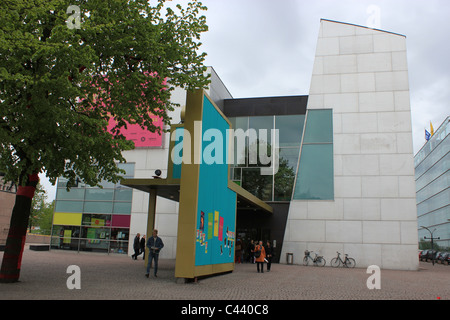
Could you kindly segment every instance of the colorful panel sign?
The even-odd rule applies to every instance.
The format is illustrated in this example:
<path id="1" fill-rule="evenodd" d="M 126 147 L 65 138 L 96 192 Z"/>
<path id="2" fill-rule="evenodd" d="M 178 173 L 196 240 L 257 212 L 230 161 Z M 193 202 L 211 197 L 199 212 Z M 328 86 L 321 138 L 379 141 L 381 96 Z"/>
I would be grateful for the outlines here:
<path id="1" fill-rule="evenodd" d="M 156 132 L 154 133 L 142 128 L 136 124 L 127 124 L 127 129 L 121 129 L 122 134 L 129 140 L 133 141 L 135 143 L 135 147 L 160 147 L 162 144 L 162 136 Z M 156 116 L 152 116 L 152 118 L 154 125 L 162 129 L 163 125 L 162 118 Z M 110 118 L 108 126 L 108 132 L 115 124 L 115 120 L 112 118 Z"/>
<path id="2" fill-rule="evenodd" d="M 215 264 L 230 263 L 234 262 L 234 251 L 236 212 L 236 193 L 228 188 L 228 165 L 226 159 L 221 160 L 216 157 L 219 154 L 226 158 L 228 147 L 228 134 L 229 124 L 213 105 L 205 95 L 203 102 L 202 132 L 204 137 L 207 130 L 212 129 L 215 134 L 215 138 L 206 141 L 202 141 L 202 149 L 203 160 L 200 165 L 199 176 L 199 182 L 197 212 L 197 232 L 198 238 L 196 242 L 195 265 L 198 266 Z M 209 156 L 219 161 L 208 161 Z"/>
<path id="3" fill-rule="evenodd" d="M 81 226 L 82 217 L 82 213 L 71 213 L 55 212 L 54 215 L 53 225 L 64 225 Z"/>

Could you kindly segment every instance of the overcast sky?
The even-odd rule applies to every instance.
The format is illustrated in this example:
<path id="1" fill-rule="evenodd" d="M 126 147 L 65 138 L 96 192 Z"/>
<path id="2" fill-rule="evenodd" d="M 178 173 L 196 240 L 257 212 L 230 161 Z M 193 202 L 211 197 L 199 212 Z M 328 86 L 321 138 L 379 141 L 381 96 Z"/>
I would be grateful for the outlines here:
<path id="1" fill-rule="evenodd" d="M 203 36 L 203 50 L 208 54 L 206 64 L 212 65 L 234 98 L 268 96 L 297 95 L 308 94 L 316 45 L 321 18 L 340 21 L 365 26 L 374 22 L 375 10 L 379 13 L 379 29 L 406 35 L 407 44 L 413 132 L 414 154 L 425 144 L 424 129 L 429 129 L 431 120 L 435 131 L 450 113 L 450 0 L 368 0 L 318 0 L 314 1 L 300 0 L 202 0 L 208 8 L 206 13 L 207 21 L 210 31 Z"/>
<path id="2" fill-rule="evenodd" d="M 205 13 L 210 31 L 202 35 L 202 50 L 208 54 L 205 64 L 214 68 L 234 98 L 294 95 L 308 95 L 316 44 L 321 18 L 367 26 L 378 21 L 380 29 L 405 35 L 407 43 L 413 132 L 414 154 L 425 144 L 424 129 L 429 129 L 431 120 L 435 131 L 450 113 L 450 0 L 444 0 L 303 0 L 203 0 L 202 3 L 209 8 Z M 54 190 L 43 178 L 42 182 L 49 191 L 49 200 L 54 200 Z M 170 5 L 187 1 L 173 0 Z"/>

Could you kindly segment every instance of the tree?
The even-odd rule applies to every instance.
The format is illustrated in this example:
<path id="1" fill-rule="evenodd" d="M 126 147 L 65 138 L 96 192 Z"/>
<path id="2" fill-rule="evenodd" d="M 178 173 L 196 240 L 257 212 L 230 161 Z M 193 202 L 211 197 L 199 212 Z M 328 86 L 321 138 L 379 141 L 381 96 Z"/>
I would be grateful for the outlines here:
<path id="1" fill-rule="evenodd" d="M 47 193 L 40 183 L 36 188 L 35 194 L 32 201 L 29 220 L 28 224 L 29 232 L 32 232 L 31 227 L 39 227 L 39 233 L 41 234 L 50 235 L 54 205 L 55 201 L 51 203 L 47 203 Z"/>
<path id="2" fill-rule="evenodd" d="M 161 133 L 161 129 L 153 124 L 152 116 L 160 117 L 166 125 L 170 122 L 167 111 L 176 107 L 169 99 L 174 86 L 190 89 L 207 86 L 209 79 L 204 75 L 206 68 L 203 63 L 206 53 L 198 53 L 201 33 L 207 31 L 206 18 L 199 13 L 207 8 L 197 1 L 190 2 L 184 7 L 177 5 L 174 9 L 165 7 L 165 0 L 152 1 L 142 0 L 33 0 L 3 0 L 0 6 L 0 171 L 5 173 L 5 180 L 14 182 L 19 185 L 0 273 L 0 282 L 18 282 L 20 271 L 20 263 L 31 205 L 40 171 L 45 173 L 53 184 L 60 175 L 68 180 L 68 185 L 74 185 L 77 179 L 95 187 L 102 180 L 118 182 L 121 171 L 116 162 L 125 162 L 122 151 L 134 148 L 133 142 L 126 140 L 121 131 L 129 124 L 136 124 L 152 132 Z M 114 119 L 115 126 L 106 130 L 110 118 Z"/>

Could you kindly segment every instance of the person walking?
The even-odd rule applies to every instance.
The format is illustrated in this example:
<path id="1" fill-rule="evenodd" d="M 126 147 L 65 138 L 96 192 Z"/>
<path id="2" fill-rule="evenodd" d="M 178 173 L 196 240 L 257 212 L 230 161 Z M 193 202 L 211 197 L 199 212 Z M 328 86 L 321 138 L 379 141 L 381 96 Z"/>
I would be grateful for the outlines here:
<path id="1" fill-rule="evenodd" d="M 260 270 L 260 265 L 261 267 L 261 273 L 263 273 L 264 265 L 264 260 L 266 256 L 266 255 L 262 240 L 261 242 L 260 240 L 259 242 L 255 247 L 254 251 L 255 261 L 257 265 L 257 270 L 259 274 Z"/>
<path id="2" fill-rule="evenodd" d="M 248 250 L 247 250 L 249 255 L 248 258 L 249 262 L 251 263 L 255 263 L 254 260 L 254 242 L 252 239 L 248 245 Z"/>
<path id="3" fill-rule="evenodd" d="M 269 240 L 268 240 L 266 244 L 265 250 L 267 263 L 267 271 L 270 272 L 272 260 L 273 254 L 273 249 Z"/>
<path id="4" fill-rule="evenodd" d="M 143 255 L 143 260 L 145 260 L 145 250 L 146 242 L 145 235 L 143 235 L 140 240 L 140 253 L 144 254 Z"/>
<path id="5" fill-rule="evenodd" d="M 134 254 L 132 255 L 132 259 L 137 260 L 137 257 L 140 253 L 140 233 L 137 233 L 136 238 L 135 236 L 133 244 Z"/>
<path id="6" fill-rule="evenodd" d="M 148 249 L 149 247 L 149 257 L 147 267 L 147 271 L 145 275 L 148 279 L 152 261 L 154 261 L 154 276 L 157 277 L 158 264 L 158 260 L 160 251 L 164 246 L 163 242 L 161 238 L 157 236 L 158 232 L 159 231 L 155 229 L 152 233 L 152 236 L 148 239 L 147 244 Z"/>

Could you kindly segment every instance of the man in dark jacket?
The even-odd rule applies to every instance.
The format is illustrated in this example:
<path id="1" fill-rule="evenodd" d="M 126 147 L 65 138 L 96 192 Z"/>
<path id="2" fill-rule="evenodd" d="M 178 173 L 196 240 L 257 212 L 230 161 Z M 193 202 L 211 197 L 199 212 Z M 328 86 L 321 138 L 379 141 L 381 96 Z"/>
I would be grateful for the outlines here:
<path id="1" fill-rule="evenodd" d="M 152 231 L 152 236 L 148 238 L 147 245 L 148 249 L 149 247 L 149 258 L 147 266 L 147 271 L 145 275 L 148 279 L 149 275 L 150 269 L 153 259 L 154 261 L 154 276 L 157 277 L 158 262 L 159 254 L 160 251 L 164 246 L 163 242 L 161 238 L 157 236 L 158 231 L 156 229 Z"/>
<path id="2" fill-rule="evenodd" d="M 135 237 L 133 245 L 134 253 L 132 256 L 132 259 L 137 260 L 137 257 L 140 253 L 140 233 L 137 233 L 136 237 Z"/>

